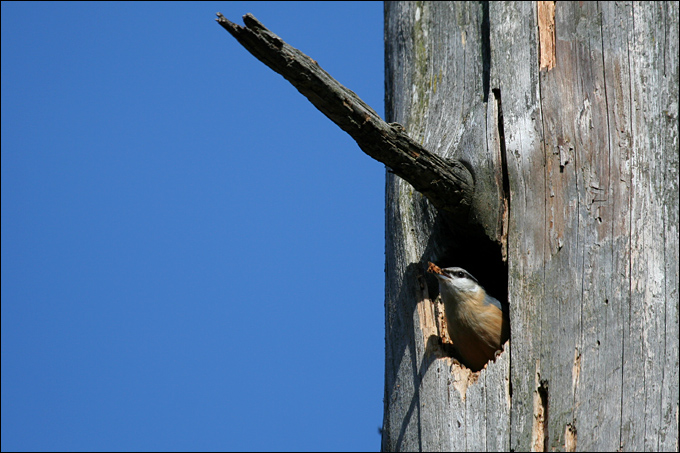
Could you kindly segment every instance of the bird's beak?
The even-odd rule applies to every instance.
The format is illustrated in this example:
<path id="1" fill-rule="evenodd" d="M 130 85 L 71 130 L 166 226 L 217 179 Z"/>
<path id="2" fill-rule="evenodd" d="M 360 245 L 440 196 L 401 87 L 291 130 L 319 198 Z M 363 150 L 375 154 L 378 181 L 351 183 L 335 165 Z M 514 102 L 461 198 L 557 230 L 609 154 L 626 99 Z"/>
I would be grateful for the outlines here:
<path id="1" fill-rule="evenodd" d="M 444 271 L 443 272 L 443 269 L 441 273 L 436 273 L 434 274 L 437 279 L 442 280 L 447 280 L 450 278 L 448 274 Z"/>
<path id="2" fill-rule="evenodd" d="M 441 280 L 445 280 L 449 278 L 449 276 L 445 271 L 445 270 L 439 267 L 430 261 L 428 267 L 427 271 L 434 274 L 437 278 Z"/>

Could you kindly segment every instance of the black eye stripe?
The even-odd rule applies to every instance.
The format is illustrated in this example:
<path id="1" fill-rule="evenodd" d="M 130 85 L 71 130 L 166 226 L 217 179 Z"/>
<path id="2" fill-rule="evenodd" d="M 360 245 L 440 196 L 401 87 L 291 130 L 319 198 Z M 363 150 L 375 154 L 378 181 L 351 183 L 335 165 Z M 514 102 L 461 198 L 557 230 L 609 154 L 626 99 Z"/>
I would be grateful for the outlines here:
<path id="1" fill-rule="evenodd" d="M 458 278 L 466 278 L 470 279 L 471 277 L 470 275 L 463 271 L 454 271 L 449 274 L 451 275 Z"/>
<path id="2" fill-rule="evenodd" d="M 467 279 L 479 284 L 478 280 L 473 276 L 463 269 L 459 268 L 446 268 L 442 269 L 442 273 L 452 278 L 462 278 Z"/>

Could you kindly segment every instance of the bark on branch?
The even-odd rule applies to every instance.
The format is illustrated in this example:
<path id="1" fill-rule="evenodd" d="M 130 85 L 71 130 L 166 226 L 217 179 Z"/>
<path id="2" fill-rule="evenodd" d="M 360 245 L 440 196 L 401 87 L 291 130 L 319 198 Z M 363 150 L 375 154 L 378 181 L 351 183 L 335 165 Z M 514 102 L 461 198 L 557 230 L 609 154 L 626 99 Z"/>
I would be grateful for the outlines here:
<path id="1" fill-rule="evenodd" d="M 379 115 L 353 92 L 342 85 L 319 66 L 317 62 L 297 49 L 289 45 L 269 30 L 250 13 L 243 17 L 245 28 L 230 21 L 218 12 L 216 21 L 233 36 L 253 55 L 291 83 L 324 114 L 352 137 L 366 154 L 383 163 L 393 172 L 408 182 L 431 201 L 435 207 L 456 214 L 466 212 L 470 205 L 474 188 L 474 181 L 468 169 L 458 161 L 448 160 L 430 152 L 409 137 L 402 126 L 395 123 L 389 124 L 382 120 Z"/>

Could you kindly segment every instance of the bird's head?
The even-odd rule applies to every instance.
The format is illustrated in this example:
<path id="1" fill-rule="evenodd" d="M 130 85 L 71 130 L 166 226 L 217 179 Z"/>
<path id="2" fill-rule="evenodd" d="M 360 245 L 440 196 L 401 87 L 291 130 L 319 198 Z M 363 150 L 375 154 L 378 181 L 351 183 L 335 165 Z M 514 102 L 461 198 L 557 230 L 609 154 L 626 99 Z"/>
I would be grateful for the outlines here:
<path id="1" fill-rule="evenodd" d="M 474 277 L 464 269 L 459 267 L 440 268 L 432 263 L 427 271 L 435 274 L 439 282 L 441 288 L 443 292 L 453 293 L 455 295 L 476 295 L 482 288 Z"/>

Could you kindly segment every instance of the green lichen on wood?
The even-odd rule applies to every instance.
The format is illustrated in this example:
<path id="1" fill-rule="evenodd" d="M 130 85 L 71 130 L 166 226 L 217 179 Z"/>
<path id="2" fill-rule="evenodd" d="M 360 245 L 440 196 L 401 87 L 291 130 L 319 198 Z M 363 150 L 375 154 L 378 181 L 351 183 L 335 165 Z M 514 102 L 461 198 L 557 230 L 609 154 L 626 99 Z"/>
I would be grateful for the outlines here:
<path id="1" fill-rule="evenodd" d="M 428 41 L 423 23 L 429 19 L 430 10 L 430 6 L 428 2 L 416 2 L 415 15 L 413 30 L 414 60 L 413 83 L 411 95 L 412 96 L 410 113 L 408 121 L 408 128 L 411 135 L 415 140 L 422 144 L 424 140 L 424 128 L 426 123 L 425 118 L 429 107 L 430 93 L 432 86 L 432 81 L 429 75 L 429 62 Z"/>

